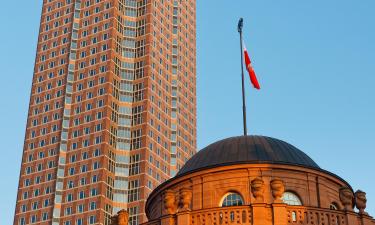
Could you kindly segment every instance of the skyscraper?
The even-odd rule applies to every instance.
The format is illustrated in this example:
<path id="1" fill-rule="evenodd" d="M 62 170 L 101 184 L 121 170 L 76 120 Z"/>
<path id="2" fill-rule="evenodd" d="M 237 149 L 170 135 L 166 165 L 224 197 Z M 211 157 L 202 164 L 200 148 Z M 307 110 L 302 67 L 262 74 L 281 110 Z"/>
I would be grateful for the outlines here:
<path id="1" fill-rule="evenodd" d="M 196 39 L 195 0 L 44 0 L 39 35 L 22 162 L 14 223 L 18 225 L 33 224 L 73 225 L 94 224 L 109 224 L 111 215 L 124 208 L 130 212 L 130 224 L 134 225 L 146 221 L 144 210 L 146 198 L 157 185 L 174 175 L 196 150 Z"/>

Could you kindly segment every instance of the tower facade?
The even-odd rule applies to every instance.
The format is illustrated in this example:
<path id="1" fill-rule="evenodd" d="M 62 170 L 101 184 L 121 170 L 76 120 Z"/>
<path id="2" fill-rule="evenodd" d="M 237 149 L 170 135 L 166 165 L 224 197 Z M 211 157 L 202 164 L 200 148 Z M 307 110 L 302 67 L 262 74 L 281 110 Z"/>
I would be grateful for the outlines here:
<path id="1" fill-rule="evenodd" d="M 195 0 L 44 0 L 42 12 L 23 153 L 14 223 L 18 225 L 33 224 L 73 225 L 94 224 L 110 224 L 111 216 L 122 209 L 128 209 L 130 224 L 135 225 L 146 221 L 145 204 L 147 197 L 156 186 L 173 176 L 196 151 L 196 41 Z"/>

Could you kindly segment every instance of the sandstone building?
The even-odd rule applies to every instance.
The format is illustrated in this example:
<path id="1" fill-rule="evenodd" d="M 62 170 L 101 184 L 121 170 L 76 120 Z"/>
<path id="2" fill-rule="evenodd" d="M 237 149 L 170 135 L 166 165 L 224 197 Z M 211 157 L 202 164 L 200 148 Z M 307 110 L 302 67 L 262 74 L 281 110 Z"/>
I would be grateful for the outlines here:
<path id="1" fill-rule="evenodd" d="M 146 204 L 146 211 L 149 221 L 143 225 L 217 225 L 232 224 L 257 225 L 375 225 L 375 220 L 366 213 L 366 194 L 361 191 L 354 192 L 351 187 L 346 181 L 334 174 L 322 169 L 307 155 L 293 146 L 283 141 L 272 138 L 260 136 L 242 136 L 225 139 L 212 144 L 200 151 L 190 159 L 175 177 L 162 184 L 151 193 Z M 122 211 L 113 218 L 113 224 L 127 225 L 127 211 Z M 359 211 L 354 211 L 355 206 Z"/>
<path id="2" fill-rule="evenodd" d="M 43 4 L 24 146 L 14 221 L 14 225 L 39 224 L 57 225 L 110 224 L 110 216 L 122 209 L 128 209 L 130 224 L 135 225 L 147 221 L 144 210 L 147 197 L 154 188 L 174 175 L 195 152 L 196 146 L 196 0 L 43 0 Z"/>

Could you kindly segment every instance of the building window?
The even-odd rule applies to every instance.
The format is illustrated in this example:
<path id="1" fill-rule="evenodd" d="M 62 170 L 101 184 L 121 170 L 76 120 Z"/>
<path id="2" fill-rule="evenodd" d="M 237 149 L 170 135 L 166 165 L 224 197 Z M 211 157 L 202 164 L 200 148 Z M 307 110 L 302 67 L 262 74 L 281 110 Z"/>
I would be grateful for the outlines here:
<path id="1" fill-rule="evenodd" d="M 96 216 L 90 216 L 89 219 L 89 224 L 94 224 L 96 221 Z"/>
<path id="2" fill-rule="evenodd" d="M 241 196 L 237 193 L 236 193 L 230 192 L 232 193 L 227 193 L 222 201 L 221 206 L 224 207 L 235 206 L 239 206 L 243 205 L 243 200 Z"/>
<path id="3" fill-rule="evenodd" d="M 332 202 L 330 205 L 330 210 L 339 210 L 339 208 L 337 204 L 338 203 Z"/>
<path id="4" fill-rule="evenodd" d="M 289 204 L 287 205 L 301 206 L 302 204 L 302 202 L 299 197 L 295 194 L 291 192 L 285 192 L 283 195 L 282 199 L 284 203 Z"/>
<path id="5" fill-rule="evenodd" d="M 24 219 L 23 217 L 19 219 L 19 223 L 17 224 L 21 225 L 25 225 L 26 224 L 25 221 L 25 217 Z"/>

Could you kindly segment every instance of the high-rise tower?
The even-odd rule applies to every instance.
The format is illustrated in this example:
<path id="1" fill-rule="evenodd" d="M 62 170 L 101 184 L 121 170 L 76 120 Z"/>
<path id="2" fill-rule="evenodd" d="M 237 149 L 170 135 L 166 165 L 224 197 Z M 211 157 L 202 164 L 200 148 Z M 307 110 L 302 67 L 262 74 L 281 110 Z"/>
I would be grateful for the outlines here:
<path id="1" fill-rule="evenodd" d="M 196 150 L 196 4 L 195 0 L 44 0 L 39 35 L 22 162 L 14 224 L 20 225 L 31 224 L 75 225 L 92 224 L 109 224 L 111 215 L 124 208 L 130 212 L 130 224 L 135 225 L 146 220 L 144 211 L 146 198 L 157 185 L 174 175 Z"/>

